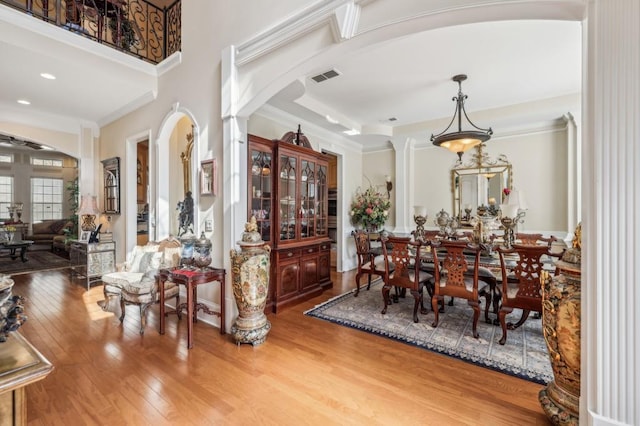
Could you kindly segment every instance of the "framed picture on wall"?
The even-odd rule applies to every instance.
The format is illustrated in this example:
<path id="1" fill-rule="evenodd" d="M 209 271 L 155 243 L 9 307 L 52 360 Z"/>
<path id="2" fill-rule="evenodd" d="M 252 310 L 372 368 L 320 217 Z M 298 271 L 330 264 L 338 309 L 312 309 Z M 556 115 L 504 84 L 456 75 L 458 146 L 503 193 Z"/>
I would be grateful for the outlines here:
<path id="1" fill-rule="evenodd" d="M 91 232 L 89 231 L 82 231 L 80 235 L 80 236 L 79 240 L 84 242 L 88 242 L 90 237 Z"/>
<path id="2" fill-rule="evenodd" d="M 200 181 L 200 195 L 216 195 L 217 181 L 216 183 L 217 168 L 216 159 L 211 159 L 209 160 L 205 160 L 201 162 Z"/>

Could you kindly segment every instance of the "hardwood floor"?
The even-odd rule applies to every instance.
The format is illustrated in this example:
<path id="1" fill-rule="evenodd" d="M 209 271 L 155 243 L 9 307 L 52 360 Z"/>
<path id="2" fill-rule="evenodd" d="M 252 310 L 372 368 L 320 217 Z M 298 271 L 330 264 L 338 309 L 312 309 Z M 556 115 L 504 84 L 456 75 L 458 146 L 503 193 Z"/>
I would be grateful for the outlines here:
<path id="1" fill-rule="evenodd" d="M 201 322 L 194 325 L 194 349 L 186 350 L 186 324 L 173 316 L 167 318 L 167 330 L 164 336 L 158 334 L 158 305 L 148 311 L 148 323 L 144 336 L 139 335 L 138 307 L 129 306 L 123 326 L 118 320 L 119 308 L 115 314 L 102 311 L 97 302 L 103 299 L 101 286 L 94 286 L 88 293 L 82 283 L 69 281 L 65 270 L 16 276 L 14 293 L 25 297 L 28 320 L 19 330 L 56 368 L 47 378 L 27 387 L 28 425 L 201 425 L 290 424 L 481 425 L 549 425 L 536 397 L 542 386 L 424 350 L 306 316 L 302 312 L 353 287 L 354 273 L 334 274 L 334 289 L 310 301 L 270 317 L 272 329 L 265 344 L 255 347 L 248 345 L 236 346 L 229 335 L 221 336 L 216 328 Z"/>

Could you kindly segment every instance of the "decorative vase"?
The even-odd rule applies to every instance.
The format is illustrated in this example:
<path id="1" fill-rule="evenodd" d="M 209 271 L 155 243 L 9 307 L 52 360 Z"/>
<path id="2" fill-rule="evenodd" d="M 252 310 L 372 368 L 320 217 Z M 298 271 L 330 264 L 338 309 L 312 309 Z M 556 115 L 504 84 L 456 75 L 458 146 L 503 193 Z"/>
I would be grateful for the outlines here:
<path id="1" fill-rule="evenodd" d="M 210 265 L 212 259 L 211 254 L 212 242 L 208 239 L 207 239 L 204 232 L 202 232 L 200 238 L 196 240 L 194 244 L 193 263 L 198 267 L 202 269 Z"/>
<path id="2" fill-rule="evenodd" d="M 188 232 L 183 234 L 179 239 L 182 246 L 181 250 L 181 254 L 180 265 L 186 268 L 186 269 L 190 269 L 193 262 L 194 253 L 196 238 L 192 233 Z"/>
<path id="3" fill-rule="evenodd" d="M 580 224 L 578 225 L 572 248 L 568 249 L 556 265 L 559 273 L 551 279 L 544 280 L 543 291 L 543 330 L 549 353 L 555 379 L 539 392 L 539 400 L 545 413 L 554 425 L 579 425 L 580 369 L 580 359 L 581 341 L 580 337 L 581 311 Z"/>
<path id="4" fill-rule="evenodd" d="M 241 249 L 240 251 L 232 249 L 230 253 L 232 268 L 232 282 L 233 292 L 239 314 L 231 328 L 231 332 L 237 344 L 250 343 L 255 346 L 264 342 L 271 327 L 271 324 L 264 313 L 268 293 L 270 269 L 270 256 L 271 248 L 262 239 L 257 229 L 256 218 L 252 217 L 250 222 L 246 224 L 242 239 L 238 243 Z"/>

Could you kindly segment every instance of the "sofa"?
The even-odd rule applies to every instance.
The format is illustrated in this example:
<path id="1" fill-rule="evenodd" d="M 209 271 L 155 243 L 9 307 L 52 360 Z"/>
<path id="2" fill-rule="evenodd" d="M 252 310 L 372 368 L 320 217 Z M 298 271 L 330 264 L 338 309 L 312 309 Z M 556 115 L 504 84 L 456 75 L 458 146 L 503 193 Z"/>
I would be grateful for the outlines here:
<path id="1" fill-rule="evenodd" d="M 25 239 L 34 241 L 34 245 L 42 245 L 46 244 L 51 246 L 52 251 L 57 247 L 54 247 L 54 241 L 63 246 L 58 248 L 64 247 L 66 238 L 65 230 L 72 230 L 74 223 L 68 219 L 60 219 L 56 220 L 45 220 L 31 225 L 32 229 L 31 233 Z"/>

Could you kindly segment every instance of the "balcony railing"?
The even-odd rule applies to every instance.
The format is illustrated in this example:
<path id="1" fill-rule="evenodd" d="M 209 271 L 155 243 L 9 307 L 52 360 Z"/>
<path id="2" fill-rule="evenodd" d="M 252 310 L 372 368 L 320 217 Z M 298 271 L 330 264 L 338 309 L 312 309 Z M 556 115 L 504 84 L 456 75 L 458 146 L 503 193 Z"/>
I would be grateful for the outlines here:
<path id="1" fill-rule="evenodd" d="M 181 0 L 177 0 L 167 7 L 161 8 L 145 0 L 0 0 L 0 3 L 22 11 L 37 18 L 88 38 L 149 62 L 156 64 L 181 49 Z"/>

